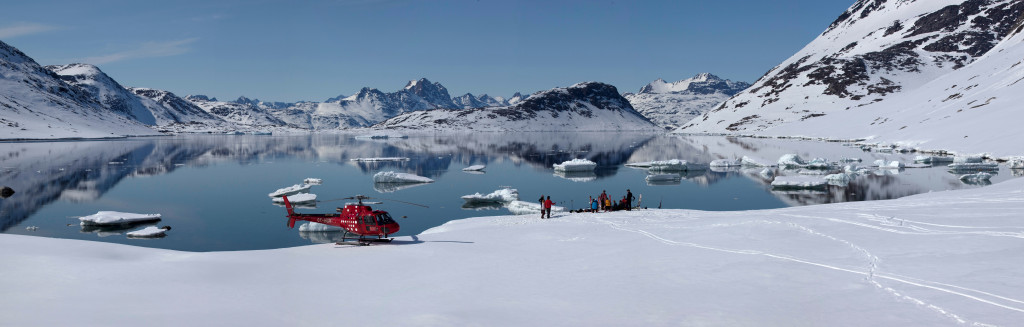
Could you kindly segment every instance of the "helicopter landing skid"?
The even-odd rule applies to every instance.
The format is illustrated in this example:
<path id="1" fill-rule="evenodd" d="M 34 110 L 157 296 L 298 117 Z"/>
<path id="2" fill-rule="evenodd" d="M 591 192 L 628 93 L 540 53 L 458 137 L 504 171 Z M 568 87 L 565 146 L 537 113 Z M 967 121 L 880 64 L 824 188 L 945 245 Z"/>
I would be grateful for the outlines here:
<path id="1" fill-rule="evenodd" d="M 342 241 L 336 242 L 336 245 L 353 245 L 366 246 L 370 245 L 374 243 L 390 243 L 394 238 L 390 238 L 388 239 L 365 239 L 354 241 Z"/>

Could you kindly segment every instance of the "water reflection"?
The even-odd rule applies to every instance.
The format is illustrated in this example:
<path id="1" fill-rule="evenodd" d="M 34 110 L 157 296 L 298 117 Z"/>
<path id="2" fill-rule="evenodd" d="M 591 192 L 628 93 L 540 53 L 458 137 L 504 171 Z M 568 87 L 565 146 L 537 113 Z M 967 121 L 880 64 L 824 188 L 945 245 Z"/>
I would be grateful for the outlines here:
<path id="1" fill-rule="evenodd" d="M 802 171 L 773 168 L 730 168 L 674 172 L 675 178 L 647 180 L 648 172 L 623 168 L 625 163 L 677 159 L 705 165 L 716 159 L 761 158 L 770 163 L 785 154 L 796 154 L 804 158 L 853 159 L 871 163 L 876 160 L 913 162 L 913 154 L 873 152 L 833 143 L 790 140 L 677 135 L 574 133 L 535 133 L 525 134 L 483 133 L 479 134 L 446 134 L 382 140 L 355 139 L 351 135 L 327 134 L 288 136 L 239 136 L 205 135 L 90 141 L 0 143 L 0 184 L 13 188 L 17 193 L 0 201 L 0 231 L 8 231 L 53 202 L 80 204 L 76 214 L 88 214 L 98 210 L 92 206 L 125 179 L 160 176 L 228 164 L 242 168 L 277 162 L 287 163 L 272 168 L 305 172 L 320 166 L 321 172 L 337 173 L 336 178 L 319 187 L 325 197 L 348 197 L 353 184 L 365 185 L 361 192 L 398 193 L 432 201 L 462 201 L 457 197 L 478 188 L 519 183 L 523 192 L 554 194 L 568 201 L 559 205 L 580 207 L 588 195 L 594 195 L 602 189 L 657 186 L 646 190 L 648 199 L 688 198 L 686 193 L 713 189 L 723 182 L 741 180 L 761 194 L 788 205 L 796 205 L 888 199 L 931 191 L 972 187 L 988 184 L 965 184 L 941 164 L 929 168 L 877 170 L 858 176 L 844 186 L 829 186 L 824 192 L 773 192 L 770 185 L 774 176 L 799 175 Z M 198 196 L 184 198 L 199 203 L 204 196 L 222 202 L 214 204 L 172 203 L 199 212 L 214 210 L 213 206 L 228 207 L 216 215 L 194 213 L 189 217 L 244 218 L 254 214 L 279 215 L 284 209 L 253 209 L 241 215 L 229 209 L 266 204 L 266 184 L 281 171 L 254 168 L 236 180 L 215 181 L 260 187 L 259 198 L 251 201 L 229 194 L 208 194 L 192 185 L 172 192 L 196 192 Z M 368 177 L 379 170 L 394 170 L 442 180 L 437 184 L 373 184 Z M 555 173 L 551 165 L 576 158 L 583 158 L 599 163 L 594 172 Z M 467 214 L 429 214 L 452 219 L 473 215 L 472 210 L 498 210 L 502 207 L 472 206 L 450 203 L 447 207 Z M 675 206 L 711 210 L 732 210 L 739 206 L 700 207 L 706 203 L 681 202 Z M 408 157 L 409 161 L 353 162 L 352 158 Z M 993 175 L 991 183 L 1024 175 L 1024 169 Z M 461 172 L 461 166 L 487 165 L 489 173 Z M 121 234 L 124 230 L 84 229 L 80 232 L 101 235 Z M 331 237 L 310 234 L 302 238 L 331 241 Z M 297 208 L 316 209 L 315 203 Z M 273 187 L 290 185 L 299 179 Z M 263 180 L 263 184 L 243 179 Z M 420 230 L 433 226 L 425 224 Z"/>

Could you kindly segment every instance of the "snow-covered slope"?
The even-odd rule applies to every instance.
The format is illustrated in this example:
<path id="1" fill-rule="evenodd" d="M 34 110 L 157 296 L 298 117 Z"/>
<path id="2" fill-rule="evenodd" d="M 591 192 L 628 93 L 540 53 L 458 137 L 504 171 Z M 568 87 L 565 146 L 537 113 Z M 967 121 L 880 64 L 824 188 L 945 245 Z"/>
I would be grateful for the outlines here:
<path id="1" fill-rule="evenodd" d="M 669 83 L 660 78 L 653 82 L 641 88 L 638 93 L 627 93 L 623 95 L 635 109 L 656 124 L 667 129 L 675 129 L 694 118 L 713 108 L 737 93 L 750 86 L 749 83 L 725 80 L 709 73 L 701 73 L 691 78 Z"/>
<path id="2" fill-rule="evenodd" d="M 988 124 L 967 125 L 968 136 L 947 134 L 942 125 L 933 125 L 947 115 L 935 116 L 934 108 L 942 107 L 962 110 L 955 120 L 991 122 L 981 116 L 1010 107 L 990 103 L 981 110 L 968 110 L 988 99 L 964 99 L 965 93 L 990 92 L 989 97 L 1008 99 L 1016 86 L 1001 81 L 1019 69 L 1010 57 L 1021 42 L 1009 36 L 1019 28 L 1024 8 L 1024 2 L 1012 0 L 932 0 L 928 1 L 884 0 L 860 0 L 845 12 L 815 40 L 761 78 L 750 88 L 683 127 L 681 132 L 724 132 L 767 135 L 798 135 L 847 138 L 876 136 L 885 139 L 917 142 L 947 140 L 943 146 L 962 147 L 953 137 L 997 143 L 1003 134 Z M 1002 64 L 1001 68 L 1010 72 L 994 78 L 983 78 Z M 908 117 L 906 125 L 890 123 L 898 116 Z M 918 129 L 920 134 L 900 132 L 910 128 Z M 996 54 L 990 51 L 1002 42 Z M 919 118 L 913 125 L 909 117 Z M 899 139 L 900 134 L 914 139 Z M 976 63 L 986 56 L 985 63 Z"/>
<path id="3" fill-rule="evenodd" d="M 53 65 L 44 67 L 59 75 L 64 81 L 77 86 L 91 95 L 109 110 L 118 113 L 147 125 L 154 125 L 158 123 L 155 117 L 141 101 L 138 96 L 128 90 L 103 72 L 98 67 L 88 64 L 76 63 L 64 65 Z"/>
<path id="4" fill-rule="evenodd" d="M 478 96 L 468 93 L 451 99 L 456 106 L 456 108 L 468 109 L 472 108 L 491 107 L 508 106 L 509 102 L 500 97 L 492 97 L 486 94 Z"/>
<path id="5" fill-rule="evenodd" d="M 184 252 L 88 241 L 0 234 L 0 261 L 5 263 L 0 286 L 0 322 L 15 326 L 137 326 L 141 320 L 150 325 L 336 325 L 340 320 L 352 325 L 389 324 L 404 326 L 633 326 L 1016 326 L 1024 319 L 1024 265 L 1020 264 L 1024 178 L 972 190 L 928 193 L 900 199 L 751 211 L 639 210 L 604 213 L 555 213 L 549 221 L 530 216 L 482 217 L 452 221 L 415 236 L 399 237 L 389 244 L 364 247 L 327 244 L 258 251 Z M 358 301 L 339 300 L 338 290 L 360 295 Z M 167 237 L 189 237 L 172 229 Z M 351 267 L 375 267 L 369 279 L 366 270 Z M 98 310 L 95 302 L 118 311 Z"/>
<path id="6" fill-rule="evenodd" d="M 53 72 L 41 66 L 19 50 L 5 43 L 0 40 L 0 114 L 0 139 L 33 139 L 118 137 L 132 135 L 154 135 L 159 134 L 129 116 L 132 109 L 128 107 L 118 107 L 126 111 L 113 112 L 93 98 L 91 94 L 77 86 L 66 82 Z"/>
<path id="7" fill-rule="evenodd" d="M 516 105 L 504 107 L 481 108 L 457 110 L 434 110 L 404 114 L 373 126 L 376 129 L 438 130 L 513 131 L 613 131 L 656 130 L 656 126 L 633 109 L 627 100 L 620 95 L 614 86 L 595 82 L 584 82 L 565 88 L 558 88 L 536 93 Z"/>
<path id="8" fill-rule="evenodd" d="M 130 87 L 127 89 L 142 99 L 142 104 L 148 108 L 157 121 L 157 125 L 164 126 L 175 124 L 180 124 L 201 125 L 213 127 L 218 126 L 228 126 L 229 124 L 221 118 L 203 110 L 191 102 L 180 97 L 168 91 L 146 88 L 140 88 Z"/>

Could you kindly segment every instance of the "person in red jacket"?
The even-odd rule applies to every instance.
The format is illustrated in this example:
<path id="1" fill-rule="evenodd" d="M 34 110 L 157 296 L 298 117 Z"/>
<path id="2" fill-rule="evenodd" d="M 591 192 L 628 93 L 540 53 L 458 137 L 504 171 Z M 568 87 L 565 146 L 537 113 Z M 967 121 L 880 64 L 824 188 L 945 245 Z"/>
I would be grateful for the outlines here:
<path id="1" fill-rule="evenodd" d="M 551 210 L 553 202 L 551 201 L 550 196 L 547 196 L 546 202 L 545 200 L 544 202 L 542 212 L 542 219 L 545 212 L 546 212 L 548 220 L 549 219 L 551 218 Z"/>

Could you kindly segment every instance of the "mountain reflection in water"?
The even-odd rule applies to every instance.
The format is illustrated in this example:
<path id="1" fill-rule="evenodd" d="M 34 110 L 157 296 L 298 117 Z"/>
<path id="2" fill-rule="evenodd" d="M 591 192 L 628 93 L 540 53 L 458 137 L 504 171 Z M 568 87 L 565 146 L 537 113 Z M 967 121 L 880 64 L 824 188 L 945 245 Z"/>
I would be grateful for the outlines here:
<path id="1" fill-rule="evenodd" d="M 410 212 L 421 219 L 401 220 L 403 235 L 414 234 L 448 220 L 483 215 L 508 214 L 499 207 L 464 207 L 460 195 L 489 192 L 507 184 L 519 189 L 525 200 L 531 202 L 541 194 L 549 194 L 559 205 L 577 209 L 604 189 L 617 199 L 628 187 L 645 198 L 643 205 L 708 210 L 740 210 L 838 202 L 890 199 L 924 192 L 971 187 L 941 167 L 898 170 L 858 177 L 845 187 L 830 186 L 825 192 L 772 192 L 769 179 L 760 176 L 761 169 L 733 169 L 678 172 L 680 181 L 646 183 L 646 170 L 623 167 L 625 163 L 677 159 L 706 164 L 717 159 L 737 159 L 747 155 L 773 162 L 784 154 L 795 153 L 804 158 L 860 158 L 863 166 L 879 159 L 912 162 L 913 154 L 867 152 L 840 144 L 793 140 L 621 133 L 483 133 L 479 134 L 446 134 L 382 140 L 355 139 L 352 135 L 322 134 L 289 136 L 197 135 L 93 141 L 29 142 L 0 143 L 0 186 L 9 186 L 17 192 L 9 198 L 0 199 L 0 231 L 34 235 L 17 226 L 28 220 L 34 225 L 45 225 L 36 235 L 75 238 L 56 227 L 78 222 L 67 218 L 108 210 L 151 212 L 156 206 L 172 212 L 166 214 L 168 225 L 195 224 L 194 233 L 218 228 L 250 230 L 254 221 L 268 226 L 252 238 L 280 238 L 277 233 L 287 233 L 300 241 L 332 239 L 313 235 L 298 237 L 280 221 L 284 210 L 269 203 L 266 193 L 301 181 L 305 177 L 324 177 L 324 185 L 313 187 L 320 199 L 334 199 L 362 193 L 392 197 L 404 201 L 438 203 L 430 210 L 386 205 L 386 210 Z M 433 178 L 434 184 L 373 184 L 369 176 L 385 169 Z M 270 248 L 302 244 L 291 239 L 284 243 L 262 242 L 240 246 L 223 244 L 189 246 L 173 245 L 165 247 L 194 250 Z M 554 173 L 551 165 L 576 158 L 586 158 L 599 164 L 593 172 Z M 159 247 L 190 229 L 177 226 L 166 238 L 141 245 Z M 408 157 L 409 161 L 355 162 L 351 158 Z M 342 204 L 328 203 L 301 208 L 308 212 L 331 211 Z M 467 174 L 460 169 L 475 164 L 487 165 L 487 173 Z M 1018 169 L 997 174 L 991 180 L 995 183 L 1022 174 Z M 770 167 L 778 175 L 791 175 L 797 172 Z M 122 186 L 131 190 L 108 196 L 111 191 Z M 117 243 L 124 238 L 105 237 Z M 54 212 L 36 215 L 46 209 Z"/>

